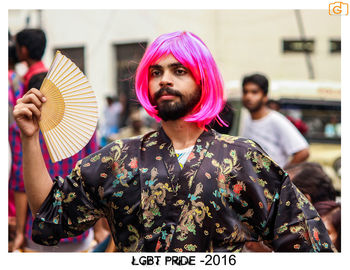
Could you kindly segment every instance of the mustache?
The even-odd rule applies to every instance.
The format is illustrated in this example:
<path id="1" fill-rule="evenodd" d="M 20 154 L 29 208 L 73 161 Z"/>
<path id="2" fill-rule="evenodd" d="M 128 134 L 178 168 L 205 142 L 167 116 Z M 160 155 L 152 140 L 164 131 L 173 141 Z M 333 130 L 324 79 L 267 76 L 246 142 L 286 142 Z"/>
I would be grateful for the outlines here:
<path id="1" fill-rule="evenodd" d="M 177 96 L 180 96 L 178 97 L 182 98 L 182 94 L 178 91 L 174 89 L 172 89 L 168 87 L 164 88 L 162 88 L 157 91 L 154 96 L 155 101 L 156 100 L 160 98 L 162 96 L 166 94 Z"/>

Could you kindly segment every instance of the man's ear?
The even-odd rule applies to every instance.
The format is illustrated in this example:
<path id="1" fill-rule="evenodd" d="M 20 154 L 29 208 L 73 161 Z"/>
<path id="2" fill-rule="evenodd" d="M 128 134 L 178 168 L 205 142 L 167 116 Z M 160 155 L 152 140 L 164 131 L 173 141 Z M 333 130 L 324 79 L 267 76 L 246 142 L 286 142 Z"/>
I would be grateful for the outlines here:
<path id="1" fill-rule="evenodd" d="M 263 102 L 265 105 L 268 101 L 268 96 L 266 93 L 263 98 Z"/>
<path id="2" fill-rule="evenodd" d="M 29 53 L 27 47 L 23 46 L 20 46 L 20 52 L 22 56 L 23 59 L 28 59 L 29 57 Z"/>

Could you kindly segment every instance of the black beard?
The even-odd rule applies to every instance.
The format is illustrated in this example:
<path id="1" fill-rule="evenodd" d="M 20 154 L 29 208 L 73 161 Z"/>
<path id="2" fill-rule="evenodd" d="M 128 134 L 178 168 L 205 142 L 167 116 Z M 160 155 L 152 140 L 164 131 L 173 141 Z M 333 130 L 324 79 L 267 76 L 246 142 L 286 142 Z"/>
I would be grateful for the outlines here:
<path id="1" fill-rule="evenodd" d="M 158 110 L 158 115 L 161 119 L 165 121 L 172 120 L 177 120 L 185 116 L 193 110 L 198 103 L 201 97 L 201 92 L 199 89 L 192 95 L 186 97 L 178 91 L 173 89 L 167 88 L 162 88 L 155 94 L 154 99 L 157 100 L 165 93 L 180 97 L 180 101 L 165 100 L 159 103 L 155 102 L 157 105 L 156 109 Z"/>
<path id="2" fill-rule="evenodd" d="M 258 111 L 265 105 L 263 101 L 261 100 L 256 106 L 252 108 L 248 108 L 246 107 L 249 111 L 250 113 L 254 113 Z"/>

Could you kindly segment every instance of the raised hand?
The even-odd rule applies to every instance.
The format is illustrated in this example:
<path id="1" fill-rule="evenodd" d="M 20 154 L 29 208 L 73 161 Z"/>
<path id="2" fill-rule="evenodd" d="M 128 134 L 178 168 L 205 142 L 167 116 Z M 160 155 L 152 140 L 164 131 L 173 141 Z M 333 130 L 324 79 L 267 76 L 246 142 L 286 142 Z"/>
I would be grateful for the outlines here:
<path id="1" fill-rule="evenodd" d="M 46 99 L 42 93 L 38 89 L 32 88 L 21 98 L 17 100 L 17 104 L 14 108 L 13 113 L 14 118 L 17 124 L 21 131 L 21 135 L 27 137 L 31 137 L 37 134 L 39 130 L 39 126 L 38 122 L 41 116 L 41 108 L 43 103 L 46 102 Z"/>

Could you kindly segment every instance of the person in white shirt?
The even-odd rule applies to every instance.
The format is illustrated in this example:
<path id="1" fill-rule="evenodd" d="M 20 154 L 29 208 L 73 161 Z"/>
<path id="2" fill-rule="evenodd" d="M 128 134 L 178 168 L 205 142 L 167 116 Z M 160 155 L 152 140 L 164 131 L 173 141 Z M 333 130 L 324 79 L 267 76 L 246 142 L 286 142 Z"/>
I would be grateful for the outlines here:
<path id="1" fill-rule="evenodd" d="M 103 147 L 108 144 L 111 140 L 110 137 L 118 133 L 119 131 L 119 122 L 120 114 L 121 114 L 123 110 L 123 106 L 120 102 L 116 102 L 113 97 L 108 96 L 107 95 L 106 100 L 107 105 L 104 110 L 104 117 L 100 133 L 101 133 L 100 146 Z"/>
<path id="2" fill-rule="evenodd" d="M 284 116 L 280 113 L 269 109 L 266 105 L 268 98 L 268 80 L 263 74 L 252 74 L 243 78 L 242 85 L 243 92 L 242 99 L 243 106 L 250 112 L 250 116 L 245 121 L 242 136 L 257 142 L 270 156 L 274 161 L 282 167 L 284 167 L 288 164 L 293 164 L 305 161 L 309 156 L 308 143 L 292 123 Z"/>

